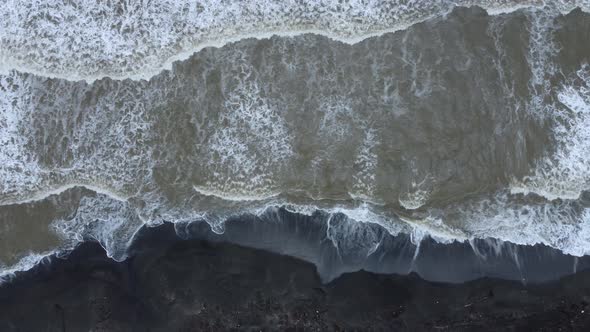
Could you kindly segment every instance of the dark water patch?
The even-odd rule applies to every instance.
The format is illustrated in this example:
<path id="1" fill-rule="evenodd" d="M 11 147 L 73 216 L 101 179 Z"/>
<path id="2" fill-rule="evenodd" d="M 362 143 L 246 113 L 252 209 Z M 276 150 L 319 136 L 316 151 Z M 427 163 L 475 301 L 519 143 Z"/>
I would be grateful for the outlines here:
<path id="1" fill-rule="evenodd" d="M 19 275 L 13 282 L 0 286 L 0 330 L 5 331 L 76 331 L 80 330 L 137 331 L 179 331 L 185 329 L 214 330 L 243 329 L 308 329 L 337 330 L 342 329 L 447 330 L 548 329 L 579 329 L 590 324 L 590 277 L 584 272 L 548 283 L 524 285 L 520 282 L 486 278 L 459 284 L 425 282 L 415 274 L 404 276 L 376 274 L 363 271 L 345 274 L 328 283 L 322 283 L 312 264 L 289 257 L 217 241 L 179 240 L 172 225 L 167 225 L 142 231 L 134 247 L 136 256 L 124 262 L 115 262 L 106 257 L 104 250 L 95 243 L 83 243 L 65 259 L 52 259 L 51 263 Z"/>
<path id="2" fill-rule="evenodd" d="M 362 270 L 387 274 L 408 274 L 414 271 L 426 280 L 450 282 L 462 282 L 487 277 L 517 280 L 524 282 L 541 282 L 555 279 L 590 267 L 590 256 L 576 257 L 564 254 L 560 251 L 541 244 L 531 246 L 515 244 L 494 239 L 475 239 L 471 241 L 442 243 L 428 237 L 412 240 L 413 235 L 405 234 L 392 235 L 379 225 L 368 223 L 361 223 L 348 219 L 345 215 L 317 212 L 310 216 L 290 212 L 281 208 L 259 216 L 246 216 L 229 219 L 225 225 L 225 232 L 221 234 L 213 233 L 205 222 L 175 225 L 180 238 L 194 238 L 218 242 L 226 242 L 270 251 L 295 257 L 313 263 L 324 281 L 330 281 L 344 273 Z"/>

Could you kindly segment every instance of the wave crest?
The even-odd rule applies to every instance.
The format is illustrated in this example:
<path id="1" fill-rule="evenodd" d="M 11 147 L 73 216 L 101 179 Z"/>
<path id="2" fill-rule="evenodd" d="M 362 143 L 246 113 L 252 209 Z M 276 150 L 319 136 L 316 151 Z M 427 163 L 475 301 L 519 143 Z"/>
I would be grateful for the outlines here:
<path id="1" fill-rule="evenodd" d="M 174 61 L 185 59 L 195 52 L 206 47 L 219 46 L 244 38 L 267 38 L 273 35 L 292 35 L 306 33 L 316 33 L 350 43 L 378 34 L 403 29 L 417 22 L 447 13 L 455 6 L 480 6 L 495 14 L 530 6 L 541 6 L 546 4 L 539 0 L 517 1 L 466 0 L 460 1 L 350 1 L 340 2 L 316 0 L 296 1 L 267 0 L 238 2 L 215 0 L 187 1 L 144 1 L 138 0 L 110 1 L 10 0 L 0 10 L 0 72 L 7 72 L 12 69 L 44 76 L 75 80 L 93 81 L 105 77 L 116 79 L 148 79 L 165 69 L 170 69 Z M 586 1 L 557 1 L 549 4 L 564 13 L 578 7 L 586 10 L 588 6 Z"/>

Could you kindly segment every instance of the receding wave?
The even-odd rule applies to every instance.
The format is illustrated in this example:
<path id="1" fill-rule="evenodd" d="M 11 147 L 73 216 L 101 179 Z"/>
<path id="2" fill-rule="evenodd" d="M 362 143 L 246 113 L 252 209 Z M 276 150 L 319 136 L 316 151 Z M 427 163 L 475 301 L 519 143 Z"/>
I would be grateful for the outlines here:
<path id="1" fill-rule="evenodd" d="M 590 212 L 569 203 L 541 206 L 529 212 L 525 212 L 529 207 L 512 206 L 500 195 L 488 201 L 479 200 L 459 206 L 451 206 L 448 210 L 457 211 L 471 222 L 469 232 L 455 229 L 429 217 L 421 220 L 404 216 L 390 215 L 364 203 L 356 207 L 337 206 L 326 207 L 285 204 L 281 206 L 271 205 L 248 212 L 244 211 L 224 217 L 223 231 L 215 230 L 217 220 L 205 214 L 195 213 L 191 219 L 173 221 L 177 235 L 182 238 L 204 238 L 216 241 L 226 241 L 295 256 L 314 263 L 325 280 L 330 280 L 344 273 L 362 268 L 377 272 L 406 274 L 414 271 L 431 280 L 458 282 L 489 275 L 511 279 L 537 281 L 550 279 L 588 266 L 587 258 L 580 261 L 567 254 L 584 254 L 588 244 L 587 232 L 590 226 Z M 110 197 L 80 188 L 74 188 L 62 194 L 80 191 L 82 196 L 72 215 L 54 220 L 49 226 L 61 236 L 62 242 L 56 249 L 39 254 L 27 253 L 12 264 L 2 266 L 0 280 L 9 280 L 16 272 L 29 270 L 39 264 L 48 263 L 51 255 L 64 256 L 82 242 L 90 240 L 97 241 L 106 251 L 108 256 L 119 261 L 126 259 L 133 250 L 133 245 L 147 225 L 138 218 L 131 203 L 118 201 Z M 569 212 L 571 224 L 555 225 L 542 224 L 547 216 L 562 216 Z M 436 264 L 455 264 L 456 270 L 442 273 L 436 269 Z M 544 241 L 538 239 L 547 236 L 559 236 L 558 242 L 539 247 Z M 446 246 L 457 255 L 446 255 L 439 245 Z M 543 259 L 556 260 L 549 270 L 541 268 L 548 265 Z M 550 247 L 566 247 L 565 254 L 561 254 Z M 581 215 L 585 222 L 574 222 Z M 476 263 L 479 267 L 476 271 L 470 264 Z M 571 247 L 581 251 L 573 253 Z"/>

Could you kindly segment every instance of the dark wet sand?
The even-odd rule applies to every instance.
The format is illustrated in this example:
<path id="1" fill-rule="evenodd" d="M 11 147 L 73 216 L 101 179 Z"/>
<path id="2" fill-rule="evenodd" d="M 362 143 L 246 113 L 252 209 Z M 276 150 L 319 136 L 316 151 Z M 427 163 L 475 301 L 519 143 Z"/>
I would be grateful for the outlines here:
<path id="1" fill-rule="evenodd" d="M 134 246 L 135 257 L 120 264 L 108 259 L 98 245 L 91 243 L 82 244 L 65 260 L 55 259 L 51 263 L 27 273 L 22 273 L 10 283 L 0 287 L 0 331 L 168 331 L 275 330 L 323 330 L 496 331 L 503 330 L 584 331 L 590 324 L 590 272 L 583 272 L 553 282 L 526 286 L 519 282 L 486 279 L 460 284 L 429 283 L 416 276 L 379 275 L 361 271 L 344 275 L 327 284 L 322 284 L 313 265 L 293 258 L 229 244 L 208 242 L 200 240 L 179 241 L 169 224 L 148 232 Z"/>

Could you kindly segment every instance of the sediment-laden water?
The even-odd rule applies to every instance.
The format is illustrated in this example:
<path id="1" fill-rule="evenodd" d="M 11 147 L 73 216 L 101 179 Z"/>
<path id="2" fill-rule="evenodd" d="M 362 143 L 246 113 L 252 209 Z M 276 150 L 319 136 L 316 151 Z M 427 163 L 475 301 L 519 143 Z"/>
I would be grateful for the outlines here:
<path id="1" fill-rule="evenodd" d="M 83 4 L 9 1 L 0 12 L 0 263 L 6 273 L 29 267 L 50 252 L 66 252 L 82 240 L 97 240 L 115 260 L 125 259 L 136 232 L 144 226 L 177 223 L 179 231 L 192 223 L 208 223 L 214 233 L 225 233 L 226 221 L 252 217 L 279 223 L 285 220 L 284 213 L 318 220 L 328 226 L 312 228 L 326 233 L 316 240 L 371 260 L 371 269 L 391 265 L 391 256 L 383 253 L 384 234 L 409 238 L 415 259 L 426 236 L 441 244 L 466 243 L 482 258 L 480 242 L 492 243 L 489 250 L 501 256 L 504 241 L 521 246 L 539 245 L 577 258 L 590 253 L 590 100 L 590 19 L 587 2 L 491 1 L 451 3 L 447 1 L 383 2 L 245 2 L 241 4 L 118 1 Z M 306 248 L 284 250 L 280 241 L 259 239 L 261 247 L 317 261 Z M 379 260 L 369 257 L 377 252 L 383 254 Z M 227 239 L 254 244 L 228 235 Z M 354 263 L 348 269 L 367 267 Z M 290 238 L 282 232 L 283 244 Z"/>

